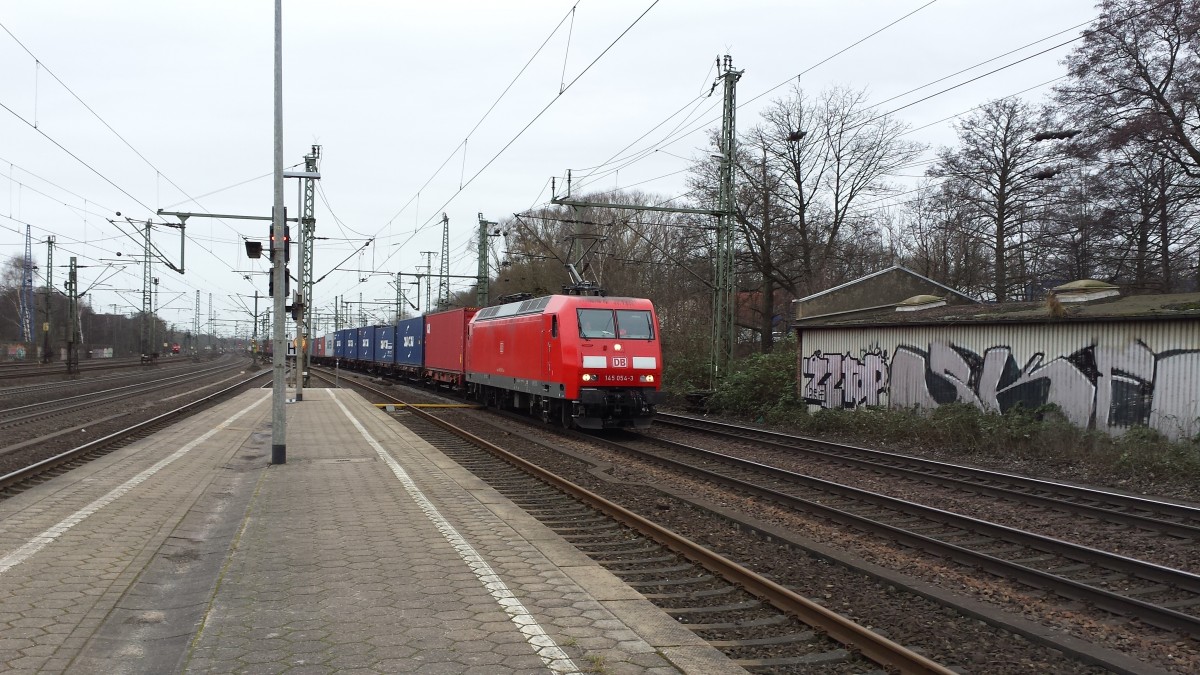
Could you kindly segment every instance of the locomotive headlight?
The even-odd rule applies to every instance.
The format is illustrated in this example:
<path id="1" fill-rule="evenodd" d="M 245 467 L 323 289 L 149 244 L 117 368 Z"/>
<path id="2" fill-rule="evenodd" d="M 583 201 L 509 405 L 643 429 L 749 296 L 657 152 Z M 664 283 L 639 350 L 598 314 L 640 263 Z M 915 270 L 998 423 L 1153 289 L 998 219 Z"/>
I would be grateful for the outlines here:
<path id="1" fill-rule="evenodd" d="M 622 351 L 622 346 L 620 343 L 616 343 L 613 347 L 614 351 Z"/>
<path id="2" fill-rule="evenodd" d="M 587 382 L 592 381 L 596 379 L 595 375 L 584 373 L 581 378 L 583 382 Z"/>
<path id="3" fill-rule="evenodd" d="M 641 382 L 650 383 L 654 383 L 655 379 L 654 375 L 641 375 L 639 378 Z"/>

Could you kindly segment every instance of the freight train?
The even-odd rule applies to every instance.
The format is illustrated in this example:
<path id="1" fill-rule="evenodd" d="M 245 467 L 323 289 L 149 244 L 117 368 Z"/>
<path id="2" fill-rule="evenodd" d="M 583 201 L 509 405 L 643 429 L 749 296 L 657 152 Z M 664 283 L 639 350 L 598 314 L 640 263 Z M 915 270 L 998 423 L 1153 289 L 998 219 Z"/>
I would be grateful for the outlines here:
<path id="1" fill-rule="evenodd" d="M 314 340 L 313 362 L 412 382 L 449 388 L 490 407 L 523 411 L 551 424 L 589 429 L 650 427 L 661 393 L 662 358 L 657 316 L 648 299 L 573 295 L 552 295 L 478 309 L 460 308 L 404 320 L 395 324 L 343 329 Z"/>

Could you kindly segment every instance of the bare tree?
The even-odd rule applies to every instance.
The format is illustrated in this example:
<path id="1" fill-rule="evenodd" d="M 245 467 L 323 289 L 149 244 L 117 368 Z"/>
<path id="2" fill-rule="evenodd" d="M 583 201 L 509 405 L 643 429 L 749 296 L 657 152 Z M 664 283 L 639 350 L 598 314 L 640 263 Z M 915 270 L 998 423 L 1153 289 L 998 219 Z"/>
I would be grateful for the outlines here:
<path id="1" fill-rule="evenodd" d="M 785 244 L 779 252 L 798 261 L 788 276 L 789 287 L 802 294 L 844 279 L 846 270 L 860 251 L 856 244 L 865 242 L 881 245 L 883 236 L 871 230 L 872 216 L 859 210 L 866 199 L 895 192 L 886 178 L 917 157 L 923 147 L 901 138 L 908 127 L 868 105 L 865 91 L 837 87 L 824 91 L 815 101 L 806 98 L 803 91 L 797 88 L 791 98 L 778 101 L 763 114 L 764 122 L 752 132 L 765 145 L 772 148 L 783 179 L 777 198 L 789 216 L 780 229 Z"/>
<path id="2" fill-rule="evenodd" d="M 954 181 L 959 196 L 972 207 L 983 226 L 980 234 L 989 240 L 991 248 L 991 295 L 999 303 L 1011 298 L 1015 289 L 1027 281 L 1018 272 L 1026 268 L 1028 240 L 1037 235 L 1025 228 L 1033 206 L 1044 197 L 1043 180 L 1057 173 L 1056 163 L 1062 161 L 1062 151 L 1047 143 L 1040 143 L 1035 138 L 1044 122 L 1028 104 L 1014 97 L 991 101 L 955 125 L 959 140 L 958 147 L 940 149 L 937 162 L 926 172 L 931 176 Z"/>
<path id="3" fill-rule="evenodd" d="M 1200 5 L 1193 0 L 1100 0 L 1100 18 L 1086 31 L 1083 42 L 1066 58 L 1070 80 L 1056 88 L 1056 98 L 1066 114 L 1082 126 L 1094 142 L 1112 149 L 1136 141 L 1153 146 L 1188 176 L 1200 177 L 1200 74 Z"/>
<path id="4" fill-rule="evenodd" d="M 790 300 L 876 269 L 891 257 L 873 211 L 864 211 L 861 205 L 870 198 L 894 192 L 886 178 L 918 155 L 922 147 L 901 138 L 907 127 L 867 105 L 866 92 L 833 87 L 812 98 L 797 86 L 788 96 L 774 101 L 762 115 L 762 121 L 740 138 L 737 165 L 736 221 L 741 237 L 737 274 L 742 304 L 738 310 L 738 325 L 759 333 L 761 350 L 770 351 L 774 321 L 785 314 Z M 717 190 L 717 163 L 711 159 L 697 163 L 692 180 L 704 203 L 714 203 Z"/>
<path id="5" fill-rule="evenodd" d="M 897 218 L 892 239 L 897 253 L 907 266 L 927 277 L 977 297 L 988 294 L 991 284 L 986 271 L 990 257 L 985 240 L 979 236 L 979 219 L 976 210 L 959 194 L 968 187 L 952 180 L 928 181 L 919 186 L 915 197 L 909 200 Z"/>

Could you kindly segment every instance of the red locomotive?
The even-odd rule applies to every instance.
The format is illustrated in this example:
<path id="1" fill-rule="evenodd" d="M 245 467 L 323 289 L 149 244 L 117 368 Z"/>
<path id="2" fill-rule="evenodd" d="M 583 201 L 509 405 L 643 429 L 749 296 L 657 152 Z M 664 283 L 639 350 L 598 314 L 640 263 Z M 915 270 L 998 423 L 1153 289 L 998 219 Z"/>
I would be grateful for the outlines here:
<path id="1" fill-rule="evenodd" d="M 652 422 L 656 405 L 662 400 L 661 383 L 662 361 L 657 318 L 651 301 L 642 299 L 567 294 L 528 299 L 479 309 L 461 308 L 403 320 L 394 325 L 344 329 L 318 339 L 313 362 L 454 389 L 490 406 L 525 411 L 547 422 L 590 429 L 648 427 Z"/>
<path id="2" fill-rule="evenodd" d="M 525 411 L 549 422 L 592 429 L 649 427 L 662 394 L 660 389 L 662 361 L 657 319 L 651 301 L 643 299 L 572 295 L 553 295 L 480 309 L 468 324 L 465 377 L 468 394 L 488 405 Z"/>

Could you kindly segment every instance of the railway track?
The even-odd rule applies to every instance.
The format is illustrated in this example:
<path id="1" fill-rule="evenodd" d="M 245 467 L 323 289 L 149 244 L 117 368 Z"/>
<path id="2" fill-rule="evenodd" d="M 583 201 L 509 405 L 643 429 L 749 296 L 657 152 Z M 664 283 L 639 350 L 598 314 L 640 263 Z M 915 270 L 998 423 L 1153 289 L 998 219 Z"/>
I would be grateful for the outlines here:
<path id="1" fill-rule="evenodd" d="M 937 485 L 956 490 L 989 496 L 1087 518 L 1103 523 L 1123 525 L 1154 533 L 1170 535 L 1200 543 L 1200 507 L 1158 499 L 1066 484 L 848 445 L 674 414 L 660 414 L 656 419 L 656 427 L 691 432 L 703 432 L 723 441 L 741 443 L 750 441 L 768 448 L 829 464 L 865 469 L 880 474 Z"/>
<path id="2" fill-rule="evenodd" d="M 133 396 L 145 395 L 191 382 L 205 379 L 216 373 L 231 369 L 231 364 L 224 364 L 219 366 L 130 384 L 73 396 L 8 408 L 0 412 L 0 432 L 17 426 L 67 413 L 80 409 L 128 399 Z M 0 453 L 6 452 L 7 448 L 0 448 Z"/>
<path id="3" fill-rule="evenodd" d="M 186 365 L 191 365 L 191 361 L 178 363 L 164 364 L 152 369 L 138 369 L 120 373 L 114 373 L 103 375 L 93 375 L 83 379 L 41 381 L 34 384 L 0 387 L 0 399 L 15 398 L 31 394 L 46 393 L 77 388 L 85 384 L 89 385 L 126 380 L 142 376 L 148 372 L 160 373 L 182 367 Z"/>
<path id="4" fill-rule="evenodd" d="M 647 437 L 620 441 L 596 439 L 612 448 L 772 502 L 797 511 L 825 518 L 964 564 L 1118 614 L 1168 630 L 1196 637 L 1200 636 L 1200 576 L 1017 529 L 761 464 L 660 438 Z"/>
<path id="5" fill-rule="evenodd" d="M 873 669 L 872 662 L 907 673 L 949 673 L 954 672 L 740 565 L 590 491 L 416 407 L 404 407 L 405 424 L 418 430 L 421 436 L 525 509 L 680 621 L 751 671 L 789 672 L 793 669 L 820 668 L 822 672 L 862 673 Z M 376 400 L 405 403 L 391 394 L 343 377 L 341 383 L 362 389 Z"/>
<path id="6" fill-rule="evenodd" d="M 73 375 L 67 371 L 66 363 L 60 361 L 47 364 L 21 362 L 0 364 L 0 380 L 7 379 L 22 379 L 53 376 L 69 377 Z M 154 365 L 143 362 L 140 357 L 126 357 L 111 359 L 91 359 L 81 360 L 78 365 L 78 372 L 131 368 L 139 368 Z"/>
<path id="7" fill-rule="evenodd" d="M 0 498 L 6 498 L 70 470 L 86 462 L 153 433 L 198 410 L 237 393 L 270 371 L 264 371 L 245 378 L 235 384 L 169 411 L 37 462 L 0 476 Z"/>

